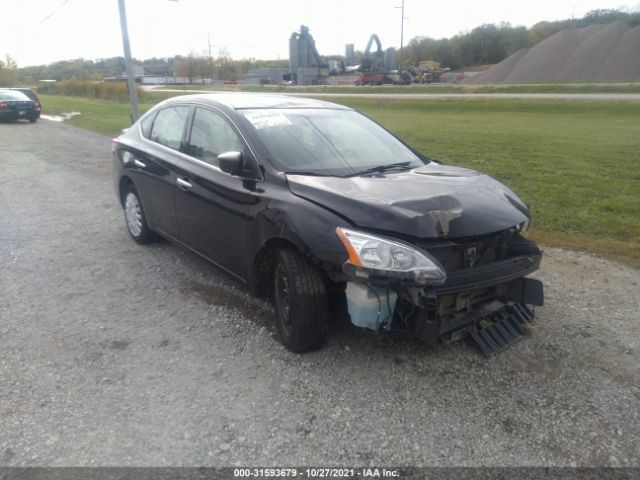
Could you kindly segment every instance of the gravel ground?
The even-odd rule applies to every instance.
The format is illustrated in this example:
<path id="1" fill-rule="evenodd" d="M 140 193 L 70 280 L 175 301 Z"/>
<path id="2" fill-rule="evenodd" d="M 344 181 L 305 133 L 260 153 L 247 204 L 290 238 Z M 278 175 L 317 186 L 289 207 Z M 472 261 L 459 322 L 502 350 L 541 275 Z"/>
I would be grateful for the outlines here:
<path id="1" fill-rule="evenodd" d="M 497 357 L 486 360 L 466 343 L 430 348 L 407 341 L 390 343 L 343 323 L 334 326 L 328 346 L 318 352 L 301 356 L 287 352 L 273 336 L 273 309 L 248 295 L 244 287 L 197 256 L 168 242 L 142 248 L 129 239 L 112 186 L 109 138 L 61 124 L 40 121 L 37 125 L 0 123 L 0 465 L 21 466 L 132 465 L 366 465 L 493 466 L 640 465 L 640 330 L 640 271 L 585 253 L 548 248 L 539 277 L 546 283 L 547 306 L 539 309 L 538 331 Z"/>

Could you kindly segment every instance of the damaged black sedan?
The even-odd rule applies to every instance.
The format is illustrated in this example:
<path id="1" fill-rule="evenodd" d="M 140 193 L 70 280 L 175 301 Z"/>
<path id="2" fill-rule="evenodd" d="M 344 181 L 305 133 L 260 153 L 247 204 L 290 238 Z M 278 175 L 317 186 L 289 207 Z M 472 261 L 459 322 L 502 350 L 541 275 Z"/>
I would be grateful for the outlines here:
<path id="1" fill-rule="evenodd" d="M 296 353 L 320 348 L 327 338 L 329 318 L 343 305 L 354 325 L 378 332 L 403 330 L 426 343 L 472 337 L 486 355 L 501 350 L 520 338 L 534 316 L 531 305 L 543 305 L 543 284 L 526 276 L 538 269 L 542 252 L 525 235 L 531 220 L 527 205 L 502 183 L 476 171 L 443 165 L 421 154 L 370 119 L 346 107 L 325 102 L 281 96 L 236 93 L 176 97 L 159 104 L 112 142 L 116 188 L 130 236 L 139 243 L 147 243 L 164 236 L 193 250 L 252 287 L 257 294 L 274 299 L 277 315 L 277 328 L 285 346 Z"/>

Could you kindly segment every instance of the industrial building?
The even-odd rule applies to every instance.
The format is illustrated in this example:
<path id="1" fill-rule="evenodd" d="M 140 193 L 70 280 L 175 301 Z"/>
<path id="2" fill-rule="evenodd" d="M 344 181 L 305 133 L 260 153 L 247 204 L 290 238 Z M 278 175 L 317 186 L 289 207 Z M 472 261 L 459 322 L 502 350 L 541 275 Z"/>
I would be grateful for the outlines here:
<path id="1" fill-rule="evenodd" d="M 240 81 L 252 79 L 252 83 L 264 85 L 267 84 L 276 85 L 281 83 L 288 72 L 286 68 L 257 68 L 255 69 L 249 69 L 247 73 L 240 78 Z"/>
<path id="2" fill-rule="evenodd" d="M 324 62 L 317 51 L 314 40 L 309 31 L 308 27 L 302 25 L 299 32 L 293 32 L 290 38 L 289 45 L 289 74 L 291 79 L 298 85 L 316 85 L 326 83 L 329 76 L 329 65 Z"/>
<path id="3" fill-rule="evenodd" d="M 345 59 L 347 63 L 352 63 L 355 59 L 355 50 L 354 45 L 355 44 L 351 43 L 350 44 L 346 44 L 345 49 Z"/>

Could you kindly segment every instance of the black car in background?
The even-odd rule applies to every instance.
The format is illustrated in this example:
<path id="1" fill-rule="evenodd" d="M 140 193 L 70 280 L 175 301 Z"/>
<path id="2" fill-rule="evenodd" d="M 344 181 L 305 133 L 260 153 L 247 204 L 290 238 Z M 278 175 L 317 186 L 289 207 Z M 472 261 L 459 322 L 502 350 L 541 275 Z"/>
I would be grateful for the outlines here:
<path id="1" fill-rule="evenodd" d="M 23 93 L 19 91 L 11 89 L 0 89 L 0 121 L 11 121 L 25 119 L 33 123 L 37 121 L 40 116 L 41 110 L 39 102 L 32 100 Z"/>
<path id="2" fill-rule="evenodd" d="M 8 90 L 18 91 L 26 95 L 26 96 L 40 105 L 40 108 L 42 108 L 42 104 L 38 96 L 34 90 L 30 88 L 26 87 L 12 87 Z"/>
<path id="3" fill-rule="evenodd" d="M 497 181 L 476 171 L 443 165 L 419 153 L 373 121 L 349 108 L 325 102 L 281 96 L 238 93 L 174 97 L 156 106 L 113 141 L 114 182 L 131 238 L 142 245 L 163 236 L 188 247 L 252 287 L 257 294 L 274 299 L 278 330 L 285 346 L 296 353 L 319 348 L 327 338 L 329 318 L 346 309 L 353 325 L 380 332 L 403 330 L 428 343 L 472 337 L 486 354 L 502 350 L 520 338 L 535 315 L 528 305 L 543 304 L 542 283 L 525 277 L 539 267 L 542 252 L 524 236 L 531 220 L 528 208 L 513 192 Z"/>

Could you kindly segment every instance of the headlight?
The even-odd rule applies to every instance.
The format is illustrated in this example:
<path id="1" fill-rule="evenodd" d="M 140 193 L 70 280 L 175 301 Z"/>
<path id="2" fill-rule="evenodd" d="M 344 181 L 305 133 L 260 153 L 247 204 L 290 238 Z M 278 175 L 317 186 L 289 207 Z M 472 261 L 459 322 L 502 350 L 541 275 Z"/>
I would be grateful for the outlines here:
<path id="1" fill-rule="evenodd" d="M 439 262 L 425 253 L 405 244 L 365 233 L 338 227 L 336 233 L 345 247 L 349 255 L 348 263 L 355 266 L 381 273 L 392 272 L 401 276 L 411 276 L 421 283 L 440 285 L 446 281 L 446 272 Z"/>

